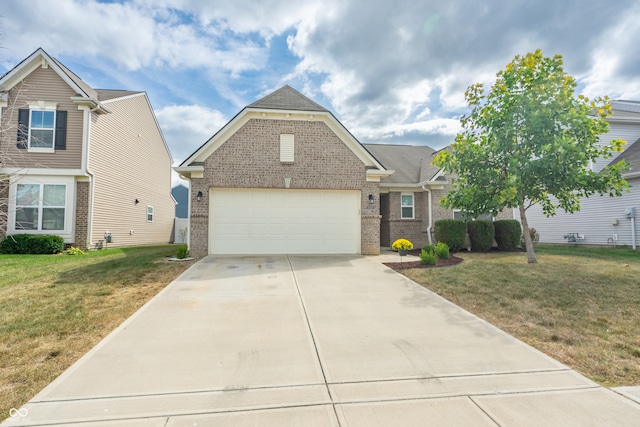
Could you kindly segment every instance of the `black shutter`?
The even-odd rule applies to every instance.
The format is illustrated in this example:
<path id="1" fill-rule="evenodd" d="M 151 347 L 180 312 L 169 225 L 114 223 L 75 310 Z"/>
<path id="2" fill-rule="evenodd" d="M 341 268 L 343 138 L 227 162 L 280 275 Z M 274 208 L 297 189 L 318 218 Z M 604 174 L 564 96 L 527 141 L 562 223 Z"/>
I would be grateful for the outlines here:
<path id="1" fill-rule="evenodd" d="M 28 109 L 19 109 L 18 119 L 18 123 L 17 142 L 16 147 L 19 149 L 26 149 L 28 144 L 29 113 L 31 111 Z"/>
<path id="2" fill-rule="evenodd" d="M 58 110 L 56 113 L 56 118 L 55 141 L 55 150 L 66 150 L 66 135 L 67 115 L 67 111 L 62 111 Z"/>

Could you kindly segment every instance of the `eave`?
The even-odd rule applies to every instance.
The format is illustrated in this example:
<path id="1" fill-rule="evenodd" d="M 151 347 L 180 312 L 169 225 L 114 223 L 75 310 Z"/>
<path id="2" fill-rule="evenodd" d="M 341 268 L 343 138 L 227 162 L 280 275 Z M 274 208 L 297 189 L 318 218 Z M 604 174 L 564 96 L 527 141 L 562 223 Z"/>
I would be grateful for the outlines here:
<path id="1" fill-rule="evenodd" d="M 87 97 L 77 96 L 73 96 L 75 97 L 71 97 L 71 100 L 81 107 L 86 107 L 91 111 L 96 113 L 101 114 L 111 113 L 111 111 L 97 100 L 93 98 Z"/>
<path id="2" fill-rule="evenodd" d="M 177 172 L 183 179 L 191 180 L 193 178 L 204 178 L 204 165 L 196 165 L 194 166 L 181 166 L 173 167 L 173 170 Z"/>

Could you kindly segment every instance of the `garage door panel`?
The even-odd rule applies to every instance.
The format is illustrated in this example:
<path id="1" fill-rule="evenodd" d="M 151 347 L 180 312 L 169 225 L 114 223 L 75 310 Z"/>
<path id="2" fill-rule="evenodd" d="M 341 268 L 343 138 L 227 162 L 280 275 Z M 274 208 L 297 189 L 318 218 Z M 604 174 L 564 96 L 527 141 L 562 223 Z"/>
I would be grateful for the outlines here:
<path id="1" fill-rule="evenodd" d="M 210 222 L 209 251 L 213 254 L 244 254 L 307 253 L 311 254 L 334 253 L 360 253 L 360 191 L 308 190 L 289 189 L 285 190 L 251 189 L 212 189 L 210 196 Z"/>

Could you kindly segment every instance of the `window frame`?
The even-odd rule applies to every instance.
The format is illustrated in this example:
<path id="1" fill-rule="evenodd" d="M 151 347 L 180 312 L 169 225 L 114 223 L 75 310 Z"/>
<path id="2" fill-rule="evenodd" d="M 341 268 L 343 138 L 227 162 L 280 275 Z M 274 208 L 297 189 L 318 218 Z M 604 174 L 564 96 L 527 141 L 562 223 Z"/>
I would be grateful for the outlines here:
<path id="1" fill-rule="evenodd" d="M 153 222 L 154 220 L 154 207 L 151 205 L 147 205 L 146 210 L 146 222 Z"/>
<path id="2" fill-rule="evenodd" d="M 50 183 L 46 182 L 32 183 L 21 183 L 17 182 L 15 186 L 16 195 L 15 199 L 14 214 L 12 220 L 12 229 L 18 232 L 33 232 L 46 233 L 54 231 L 57 232 L 66 232 L 68 209 L 68 184 L 64 183 Z M 38 186 L 38 193 L 37 204 L 32 204 L 28 205 L 22 204 L 18 204 L 18 188 L 22 185 Z M 59 205 L 51 206 L 45 205 L 45 187 L 50 186 L 64 186 L 64 205 Z M 61 229 L 44 229 L 45 213 L 46 209 L 63 209 L 62 225 Z M 18 227 L 18 212 L 24 208 L 31 209 L 36 209 L 37 217 L 37 224 L 35 228 L 26 228 Z"/>
<path id="3" fill-rule="evenodd" d="M 56 106 L 49 106 L 47 105 L 43 106 L 37 105 L 39 106 L 30 106 L 29 111 L 29 119 L 27 141 L 27 148 L 28 152 L 54 153 L 56 145 L 56 131 L 57 111 Z M 51 131 L 52 136 L 51 141 L 51 147 L 36 147 L 32 146 L 32 130 L 41 131 Z M 53 113 L 53 117 L 52 128 L 38 128 L 33 126 L 33 112 Z"/>
<path id="4" fill-rule="evenodd" d="M 400 198 L 400 218 L 404 220 L 405 219 L 409 220 L 414 219 L 415 219 L 415 194 L 413 193 L 401 193 Z M 404 205 L 403 202 L 403 197 L 405 197 L 406 196 L 410 196 L 411 198 L 411 205 Z M 404 209 L 406 208 L 411 208 L 411 216 L 409 217 L 404 215 Z"/>

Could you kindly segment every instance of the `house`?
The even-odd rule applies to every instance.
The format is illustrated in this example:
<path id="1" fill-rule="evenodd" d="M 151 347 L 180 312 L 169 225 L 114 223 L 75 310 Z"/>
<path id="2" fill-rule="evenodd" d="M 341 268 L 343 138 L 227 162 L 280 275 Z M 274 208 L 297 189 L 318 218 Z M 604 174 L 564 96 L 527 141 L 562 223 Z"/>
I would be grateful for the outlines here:
<path id="1" fill-rule="evenodd" d="M 189 190 L 185 185 L 179 184 L 171 189 L 171 193 L 176 202 L 175 211 L 175 218 L 188 218 L 188 208 Z"/>
<path id="2" fill-rule="evenodd" d="M 441 206 L 439 202 L 450 189 L 451 176 L 431 163 L 437 151 L 427 146 L 417 146 L 385 144 L 364 144 L 365 148 L 386 167 L 396 172 L 380 182 L 381 231 L 380 245 L 388 248 L 397 238 L 404 237 L 411 241 L 415 247 L 421 247 L 426 243 L 436 243 L 434 232 L 435 221 L 442 219 L 463 219 L 462 211 L 455 209 L 448 209 Z M 513 210 L 506 209 L 493 218 L 489 216 L 481 216 L 476 219 L 513 219 Z"/>
<path id="3" fill-rule="evenodd" d="M 568 243 L 598 245 L 626 245 L 634 247 L 640 244 L 640 231 L 636 224 L 636 220 L 631 218 L 631 213 L 635 210 L 635 218 L 640 219 L 640 102 L 617 100 L 612 102 L 613 114 L 608 118 L 610 132 L 601 136 L 601 142 L 606 145 L 613 139 L 619 138 L 627 141 L 625 151 L 612 159 L 600 159 L 593 164 L 593 170 L 600 171 L 608 164 L 613 164 L 624 159 L 632 166 L 624 176 L 631 188 L 620 197 L 599 196 L 595 195 L 581 200 L 581 210 L 570 215 L 558 208 L 557 215 L 549 218 L 545 217 L 540 206 L 533 206 L 526 212 L 529 226 L 535 228 L 539 234 L 541 242 L 552 243 Z"/>
<path id="4" fill-rule="evenodd" d="M 171 156 L 145 92 L 94 89 L 42 49 L 38 49 L 0 78 L 0 110 L 1 118 L 0 159 L 0 175 L 5 184 L 0 189 L 0 237 L 20 233 L 62 235 L 66 244 L 84 248 L 93 248 L 101 245 L 120 246 L 170 242 L 175 204 L 171 196 Z"/>
<path id="5" fill-rule="evenodd" d="M 441 218 L 454 218 L 457 213 L 441 208 L 438 202 L 448 189 L 447 177 L 430 164 L 434 150 L 428 147 L 362 144 L 325 108 L 288 86 L 284 86 L 245 108 L 174 170 L 190 182 L 190 250 L 192 255 L 223 254 L 325 253 L 378 254 L 381 245 L 388 246 L 397 238 L 406 237 L 420 247 L 428 241 L 434 220 Z"/>

